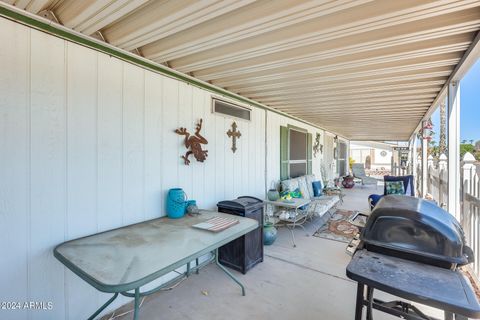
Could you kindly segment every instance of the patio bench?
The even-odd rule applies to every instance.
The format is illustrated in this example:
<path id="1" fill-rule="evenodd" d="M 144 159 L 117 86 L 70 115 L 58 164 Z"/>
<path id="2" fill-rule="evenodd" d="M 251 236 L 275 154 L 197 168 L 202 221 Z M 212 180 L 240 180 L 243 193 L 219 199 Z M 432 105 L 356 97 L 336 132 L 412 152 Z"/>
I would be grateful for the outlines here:
<path id="1" fill-rule="evenodd" d="M 307 199 L 311 201 L 311 203 L 307 209 L 308 213 L 311 218 L 315 216 L 321 217 L 328 212 L 336 207 L 340 201 L 340 197 L 337 195 L 327 195 L 315 196 L 312 183 L 318 180 L 314 175 L 307 175 L 285 180 L 281 181 L 281 187 L 283 191 L 287 190 L 292 191 L 299 189 L 302 195 L 302 198 Z"/>

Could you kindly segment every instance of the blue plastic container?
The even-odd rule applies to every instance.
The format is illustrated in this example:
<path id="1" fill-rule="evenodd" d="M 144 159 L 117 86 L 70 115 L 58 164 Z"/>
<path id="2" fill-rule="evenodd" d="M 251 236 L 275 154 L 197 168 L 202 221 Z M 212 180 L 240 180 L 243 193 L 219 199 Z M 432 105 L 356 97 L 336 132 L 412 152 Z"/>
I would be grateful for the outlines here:
<path id="1" fill-rule="evenodd" d="M 169 190 L 167 200 L 167 214 L 169 218 L 177 219 L 183 217 L 185 213 L 186 209 L 186 204 L 187 204 L 185 192 L 180 188 L 173 188 Z"/>
<path id="2" fill-rule="evenodd" d="M 188 206 L 192 205 L 196 206 L 197 204 L 196 205 L 196 200 L 187 200 L 186 203 L 185 208 L 185 212 L 187 212 L 187 210 Z"/>

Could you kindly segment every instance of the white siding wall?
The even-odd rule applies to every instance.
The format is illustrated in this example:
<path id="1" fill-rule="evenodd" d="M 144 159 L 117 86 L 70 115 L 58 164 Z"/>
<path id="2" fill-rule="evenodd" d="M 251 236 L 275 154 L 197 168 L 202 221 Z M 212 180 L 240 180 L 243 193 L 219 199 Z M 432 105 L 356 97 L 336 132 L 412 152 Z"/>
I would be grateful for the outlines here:
<path id="1" fill-rule="evenodd" d="M 319 131 L 324 139 L 324 132 L 271 112 L 254 108 L 251 122 L 236 120 L 242 136 L 237 143 L 237 153 L 231 153 L 231 140 L 225 135 L 233 120 L 211 113 L 211 94 L 206 91 L 143 69 L 117 59 L 0 18 L 0 77 L 0 248 L 2 255 L 0 270 L 0 301 L 53 301 L 53 311 L 15 311 L 1 316 L 10 319 L 84 319 L 110 296 L 98 292 L 62 266 L 53 256 L 52 251 L 55 245 L 67 240 L 164 215 L 165 198 L 169 188 L 180 187 L 203 208 L 214 208 L 218 201 L 244 195 L 263 197 L 270 182 L 279 178 L 279 126 L 289 124 L 306 128 L 314 135 Z M 203 134 L 208 140 L 208 158 L 204 164 L 194 161 L 186 167 L 180 157 L 185 151 L 182 138 L 173 131 L 181 126 L 193 132 L 195 123 L 203 117 Z M 320 174 L 320 155 L 313 162 L 313 173 Z M 265 143 L 266 133 L 268 138 L 268 158 Z M 113 307 L 125 302 L 122 298 Z"/>

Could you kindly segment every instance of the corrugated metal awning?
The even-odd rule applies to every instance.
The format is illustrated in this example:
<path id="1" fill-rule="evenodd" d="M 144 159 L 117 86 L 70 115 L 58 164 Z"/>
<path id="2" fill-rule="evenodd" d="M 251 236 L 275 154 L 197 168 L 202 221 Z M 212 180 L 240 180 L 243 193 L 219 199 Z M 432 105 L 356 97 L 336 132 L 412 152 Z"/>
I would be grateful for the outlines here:
<path id="1" fill-rule="evenodd" d="M 141 55 L 146 58 L 310 122 L 354 140 L 404 140 L 408 139 L 471 44 L 480 28 L 480 1 L 428 0 L 377 1 L 357 0 L 310 1 L 194 0 L 149 1 L 143 0 L 43 0 L 19 1 L 2 0 L 36 14 L 54 16 L 63 25 L 79 32 L 102 39 L 115 46 Z"/>

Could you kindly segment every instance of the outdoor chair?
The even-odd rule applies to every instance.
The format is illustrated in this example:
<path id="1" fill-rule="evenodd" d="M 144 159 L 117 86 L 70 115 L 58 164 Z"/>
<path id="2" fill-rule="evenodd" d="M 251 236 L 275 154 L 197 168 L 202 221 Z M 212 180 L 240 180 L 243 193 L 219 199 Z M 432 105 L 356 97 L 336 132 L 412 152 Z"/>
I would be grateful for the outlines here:
<path id="1" fill-rule="evenodd" d="M 413 196 L 415 196 L 414 182 L 413 175 L 399 176 L 390 176 L 386 175 L 388 176 L 384 176 L 384 193 L 381 195 L 377 194 L 373 194 L 368 197 L 368 201 L 370 206 L 371 211 L 372 210 L 381 198 L 387 194 L 387 182 L 403 181 L 404 191 L 404 195 Z"/>
<path id="2" fill-rule="evenodd" d="M 367 185 L 374 185 L 376 188 L 378 182 L 375 178 L 367 176 L 365 172 L 364 164 L 362 163 L 356 163 L 352 164 L 352 173 L 354 177 L 360 179 L 362 184 L 362 186 Z"/>

